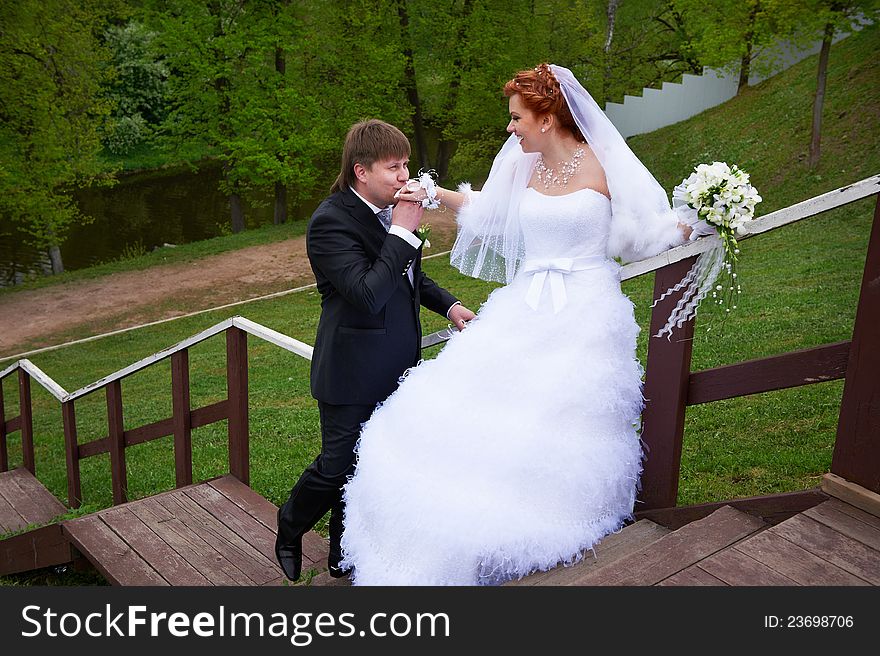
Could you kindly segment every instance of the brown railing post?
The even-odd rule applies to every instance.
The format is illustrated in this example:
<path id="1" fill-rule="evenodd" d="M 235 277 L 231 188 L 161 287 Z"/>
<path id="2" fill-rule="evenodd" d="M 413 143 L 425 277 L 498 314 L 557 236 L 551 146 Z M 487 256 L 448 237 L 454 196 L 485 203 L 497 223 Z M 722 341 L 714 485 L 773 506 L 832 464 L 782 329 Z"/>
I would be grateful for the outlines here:
<path id="1" fill-rule="evenodd" d="M 125 452 L 121 380 L 115 380 L 108 384 L 106 388 L 108 415 L 109 449 L 111 464 L 111 472 L 114 506 L 123 503 L 127 500 L 127 475 L 125 459 Z"/>
<path id="2" fill-rule="evenodd" d="M 8 471 L 8 453 L 6 436 L 7 436 L 5 417 L 5 409 L 2 383 L 4 382 L 0 378 L 0 472 Z"/>
<path id="3" fill-rule="evenodd" d="M 176 486 L 181 487 L 192 483 L 192 463 L 191 418 L 189 372 L 188 350 L 184 349 L 173 354 L 171 366 L 172 374 L 172 397 Z"/>
<path id="4" fill-rule="evenodd" d="M 33 421 L 31 399 L 30 375 L 23 369 L 19 369 L 20 424 L 22 454 L 24 467 L 29 470 L 32 474 L 35 474 L 35 467 L 33 433 Z"/>
<path id="5" fill-rule="evenodd" d="M 248 424 L 248 392 L 247 333 L 240 329 L 232 327 L 226 330 L 227 346 L 227 381 L 229 414 L 228 423 L 229 447 L 229 463 L 230 473 L 249 486 L 249 447 Z"/>
<path id="6" fill-rule="evenodd" d="M 832 459 L 831 472 L 874 492 L 880 493 L 880 196 L 878 196 L 856 314 L 842 398 L 837 435 Z"/>
<path id="7" fill-rule="evenodd" d="M 652 310 L 644 390 L 646 405 L 643 415 L 642 439 L 645 444 L 646 456 L 641 482 L 642 488 L 636 510 L 644 510 L 676 506 L 677 501 L 684 422 L 690 369 L 694 321 L 689 321 L 680 328 L 674 328 L 670 339 L 654 337 L 662 327 L 681 295 L 680 291 L 666 298 Z M 657 298 L 686 275 L 696 258 L 692 257 L 663 267 L 656 272 L 653 298 Z"/>
<path id="8" fill-rule="evenodd" d="M 62 403 L 62 416 L 64 429 L 67 472 L 68 494 L 68 507 L 73 508 L 79 508 L 82 500 L 78 444 L 74 401 L 67 401 Z"/>

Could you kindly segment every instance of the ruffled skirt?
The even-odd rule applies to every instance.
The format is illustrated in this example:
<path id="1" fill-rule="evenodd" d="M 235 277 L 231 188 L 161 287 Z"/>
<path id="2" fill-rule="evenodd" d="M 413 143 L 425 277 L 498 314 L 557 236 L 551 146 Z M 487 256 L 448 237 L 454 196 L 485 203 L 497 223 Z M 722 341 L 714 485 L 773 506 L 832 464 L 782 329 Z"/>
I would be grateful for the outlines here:
<path id="1" fill-rule="evenodd" d="M 642 407 L 641 368 L 635 357 L 637 331 L 632 304 L 620 291 L 616 265 L 609 262 L 607 267 L 566 275 L 567 304 L 556 314 L 546 290 L 536 311 L 524 303 L 530 278 L 522 277 L 492 293 L 473 323 L 450 340 L 438 356 L 409 370 L 397 391 L 379 407 L 364 426 L 358 446 L 356 472 L 344 489 L 346 505 L 343 540 L 344 564 L 354 566 L 353 583 L 360 585 L 464 585 L 495 584 L 577 560 L 605 535 L 619 529 L 632 514 L 643 459 L 638 429 Z"/>

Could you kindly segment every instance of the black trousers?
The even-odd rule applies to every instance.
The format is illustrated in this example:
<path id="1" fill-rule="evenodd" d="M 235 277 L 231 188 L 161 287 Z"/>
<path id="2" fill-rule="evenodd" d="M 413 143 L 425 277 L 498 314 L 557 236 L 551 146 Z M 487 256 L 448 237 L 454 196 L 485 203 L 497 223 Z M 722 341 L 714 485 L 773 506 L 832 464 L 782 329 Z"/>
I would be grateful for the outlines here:
<path id="1" fill-rule="evenodd" d="M 278 536 L 282 546 L 288 546 L 308 531 L 332 508 L 337 521 L 341 527 L 342 497 L 342 488 L 354 470 L 355 461 L 354 448 L 363 423 L 368 420 L 376 405 L 331 405 L 319 401 L 318 406 L 321 426 L 322 444 L 321 452 L 304 471 L 293 488 L 287 501 L 280 509 L 278 515 Z M 341 535 L 331 535 L 331 540 L 338 540 Z"/>

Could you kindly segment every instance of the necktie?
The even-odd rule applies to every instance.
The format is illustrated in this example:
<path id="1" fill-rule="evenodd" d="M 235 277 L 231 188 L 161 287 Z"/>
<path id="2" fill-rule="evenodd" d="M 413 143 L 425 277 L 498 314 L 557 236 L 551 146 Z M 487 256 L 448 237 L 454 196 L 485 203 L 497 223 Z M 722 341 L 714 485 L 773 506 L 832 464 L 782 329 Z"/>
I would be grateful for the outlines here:
<path id="1" fill-rule="evenodd" d="M 386 231 L 390 230 L 392 218 L 392 207 L 386 207 L 376 214 L 384 227 Z"/>

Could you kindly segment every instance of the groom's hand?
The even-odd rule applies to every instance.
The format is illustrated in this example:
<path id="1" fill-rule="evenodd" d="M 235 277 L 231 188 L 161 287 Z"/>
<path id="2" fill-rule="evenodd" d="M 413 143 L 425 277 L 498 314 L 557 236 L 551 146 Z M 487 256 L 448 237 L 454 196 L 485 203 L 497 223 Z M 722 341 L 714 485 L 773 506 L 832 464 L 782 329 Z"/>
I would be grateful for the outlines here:
<path id="1" fill-rule="evenodd" d="M 455 328 L 462 331 L 468 322 L 475 318 L 476 314 L 469 309 L 462 305 L 454 305 L 449 312 L 449 318 Z"/>
<path id="2" fill-rule="evenodd" d="M 420 203 L 405 201 L 397 203 L 392 212 L 392 225 L 398 225 L 413 233 L 419 226 L 424 210 Z"/>

